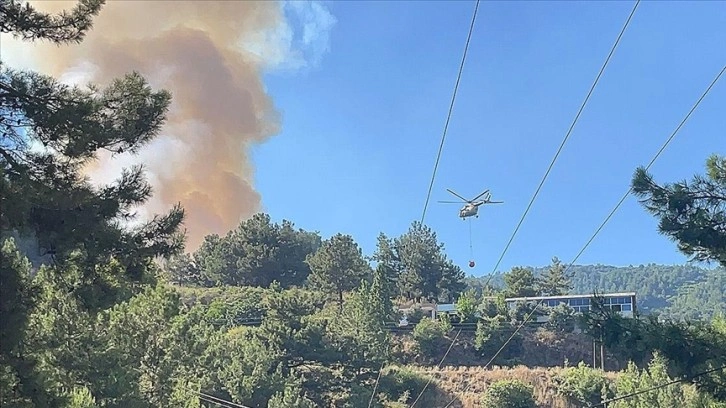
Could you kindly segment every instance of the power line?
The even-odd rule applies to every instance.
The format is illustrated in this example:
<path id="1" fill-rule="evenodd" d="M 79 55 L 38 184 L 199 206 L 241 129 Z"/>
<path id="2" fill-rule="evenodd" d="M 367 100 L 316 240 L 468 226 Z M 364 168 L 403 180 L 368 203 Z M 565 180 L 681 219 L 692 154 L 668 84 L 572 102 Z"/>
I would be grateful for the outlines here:
<path id="1" fill-rule="evenodd" d="M 456 97 L 467 54 L 479 6 L 479 0 L 477 0 L 475 6 L 472 19 L 467 38 L 462 59 L 460 65 L 448 113 L 443 132 L 441 141 L 437 155 L 431 180 L 426 199 L 421 219 L 421 223 L 423 224 L 430 198 L 443 147 L 447 133 L 449 123 L 451 118 Z"/>
<path id="2" fill-rule="evenodd" d="M 199 391 L 193 391 L 196 393 L 203 399 L 208 402 L 212 402 L 217 404 L 221 406 L 243 408 L 252 408 L 247 406 L 239 404 L 219 398 Z"/>
<path id="3" fill-rule="evenodd" d="M 695 110 L 700 104 L 720 78 L 726 71 L 726 64 L 721 70 L 686 115 L 648 164 L 646 170 L 650 168 L 674 138 L 690 117 Z M 565 274 L 570 269 L 593 241 L 607 223 L 632 191 L 632 185 L 585 244 L 573 260 L 568 265 L 564 272 Z M 487 368 L 509 343 L 519 331 L 531 318 L 540 306 L 544 299 L 540 299 L 536 304 L 534 308 L 526 317 L 523 322 L 519 325 L 508 339 L 504 343 L 484 367 Z M 446 404 L 445 408 L 450 406 L 455 400 L 455 399 Z"/>
<path id="4" fill-rule="evenodd" d="M 202 401 L 213 404 L 217 406 L 220 406 L 224 408 L 231 408 L 231 406 L 230 405 L 226 405 L 224 404 L 211 399 L 209 399 L 200 395 L 197 397 Z"/>
<path id="5" fill-rule="evenodd" d="M 368 408 L 371 408 L 373 401 L 375 397 L 375 393 L 377 389 L 382 373 L 385 363 L 385 361 L 381 366 L 378 373 L 373 390 L 369 401 Z"/>
<path id="6" fill-rule="evenodd" d="M 424 223 L 425 218 L 438 167 L 453 110 L 454 105 L 460 82 L 465 62 L 478 11 L 480 0 L 476 0 L 474 9 L 461 62 L 458 72 L 444 128 L 434 167 L 423 210 L 420 224 Z M 369 402 L 369 408 L 373 401 L 380 379 L 382 370 L 384 365 L 382 365 L 374 385 L 373 394 Z M 461 331 L 460 328 L 454 340 L 455 341 Z M 428 382 L 424 388 L 424 391 L 428 385 Z M 454 343 L 453 340 L 449 350 Z M 418 402 L 418 397 L 414 403 Z"/>
<path id="7" fill-rule="evenodd" d="M 726 365 L 720 367 L 712 369 L 696 374 L 692 376 L 676 380 L 649 388 L 648 389 L 635 392 L 618 397 L 603 401 L 601 403 L 594 405 L 588 405 L 592 408 L 603 406 L 612 402 L 625 399 L 642 394 L 649 392 L 672 385 L 688 380 L 692 380 L 698 377 L 708 374 L 726 369 Z"/>
<path id="8" fill-rule="evenodd" d="M 488 284 L 504 257 L 515 237 L 530 209 L 537 197 L 548 176 L 570 136 L 584 109 L 592 94 L 617 47 L 633 16 L 641 0 L 637 0 L 624 25 L 619 34 L 599 72 L 590 88 L 575 117 L 559 147 L 537 188 L 512 234 L 502 253 L 492 271 L 486 284 Z"/>
<path id="9" fill-rule="evenodd" d="M 458 337 L 461 332 L 461 328 L 459 330 L 454 338 L 451 343 L 449 347 L 437 366 L 439 369 L 446 357 L 449 353 L 453 347 Z M 411 405 L 410 408 L 413 408 L 418 401 L 424 393 L 427 388 L 430 384 L 433 378 L 432 376 L 429 376 L 429 378 L 422 390 L 418 395 L 417 397 Z"/>

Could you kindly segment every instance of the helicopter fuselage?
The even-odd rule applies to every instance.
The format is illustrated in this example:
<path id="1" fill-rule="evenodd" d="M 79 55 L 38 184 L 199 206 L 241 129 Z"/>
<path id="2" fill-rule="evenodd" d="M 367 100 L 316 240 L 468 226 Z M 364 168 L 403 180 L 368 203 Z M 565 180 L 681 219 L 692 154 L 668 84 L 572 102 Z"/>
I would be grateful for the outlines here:
<path id="1" fill-rule="evenodd" d="M 478 218 L 478 208 L 482 203 L 480 202 L 478 203 L 473 203 L 465 205 L 460 211 L 460 215 L 459 216 L 463 219 L 472 216 L 477 216 Z"/>
<path id="2" fill-rule="evenodd" d="M 465 205 L 459 209 L 459 217 L 463 219 L 473 216 L 478 217 L 478 207 L 484 204 L 502 203 L 502 201 L 490 201 L 491 195 L 488 189 L 474 198 L 475 199 L 468 200 L 463 197 L 455 192 L 447 188 L 447 191 L 461 200 Z M 438 201 L 444 203 L 458 203 L 451 201 Z M 485 197 L 481 200 L 480 199 L 481 197 Z"/>

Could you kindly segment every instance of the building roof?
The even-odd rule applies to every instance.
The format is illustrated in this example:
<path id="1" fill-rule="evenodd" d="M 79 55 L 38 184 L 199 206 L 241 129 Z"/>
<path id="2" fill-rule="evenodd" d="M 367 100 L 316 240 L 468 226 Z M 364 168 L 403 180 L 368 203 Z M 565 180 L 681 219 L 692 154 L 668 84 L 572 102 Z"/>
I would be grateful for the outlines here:
<path id="1" fill-rule="evenodd" d="M 585 294 L 583 295 L 571 295 L 549 296 L 526 297 L 506 298 L 505 301 L 535 300 L 556 300 L 561 299 L 584 298 L 591 298 L 594 296 L 591 294 Z M 636 296 L 636 292 L 622 292 L 618 293 L 605 293 L 599 295 L 605 297 L 632 297 Z"/>

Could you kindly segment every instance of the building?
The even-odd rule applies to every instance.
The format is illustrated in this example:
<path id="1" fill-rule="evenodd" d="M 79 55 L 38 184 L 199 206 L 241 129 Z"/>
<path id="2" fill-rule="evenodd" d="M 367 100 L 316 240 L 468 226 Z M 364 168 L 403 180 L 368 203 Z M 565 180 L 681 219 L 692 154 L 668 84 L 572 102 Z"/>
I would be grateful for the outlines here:
<path id="1" fill-rule="evenodd" d="M 541 301 L 541 305 L 550 307 L 554 307 L 560 304 L 564 304 L 572 308 L 576 313 L 589 312 L 592 299 L 595 296 L 591 295 L 571 295 L 530 297 L 508 298 L 504 299 L 508 307 L 514 308 L 518 302 L 536 303 Z M 604 299 L 604 307 L 620 313 L 623 317 L 633 317 L 636 309 L 636 292 L 626 292 L 624 293 L 612 293 L 598 295 Z M 546 316 L 538 317 L 538 321 L 546 320 Z"/>
<path id="2" fill-rule="evenodd" d="M 509 308 L 515 308 L 518 302 L 524 302 L 532 304 L 542 301 L 540 306 L 554 307 L 560 304 L 564 304 L 570 307 L 577 313 L 589 312 L 593 294 L 588 295 L 573 295 L 551 296 L 528 297 L 506 298 L 505 302 Z M 635 312 L 636 304 L 636 292 L 627 292 L 625 293 L 619 293 L 599 294 L 604 300 L 604 307 L 608 308 L 617 312 L 625 317 L 633 317 Z M 454 323 L 458 318 L 455 304 L 445 304 L 423 303 L 415 306 L 424 314 L 422 315 L 429 315 L 432 319 L 442 314 L 448 314 Z M 408 318 L 412 313 L 415 307 L 411 305 L 409 307 L 398 309 L 404 316 L 399 324 L 403 326 L 408 325 L 410 320 Z M 548 316 L 544 315 L 537 315 L 535 321 L 542 323 L 548 321 Z"/>

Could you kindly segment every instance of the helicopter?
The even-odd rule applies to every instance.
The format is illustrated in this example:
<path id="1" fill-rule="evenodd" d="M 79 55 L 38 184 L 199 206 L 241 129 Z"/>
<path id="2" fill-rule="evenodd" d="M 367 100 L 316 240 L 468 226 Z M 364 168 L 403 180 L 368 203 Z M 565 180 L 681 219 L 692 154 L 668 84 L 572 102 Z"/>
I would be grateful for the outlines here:
<path id="1" fill-rule="evenodd" d="M 478 219 L 478 207 L 483 204 L 503 203 L 503 201 L 491 201 L 491 194 L 488 189 L 474 198 L 470 200 L 465 199 L 460 195 L 453 191 L 447 188 L 447 191 L 452 194 L 461 199 L 465 204 L 459 211 L 459 216 L 463 220 L 468 217 L 474 216 Z M 455 201 L 439 201 L 439 203 L 459 203 L 461 202 Z M 480 197 L 485 197 L 481 200 L 477 201 Z"/>

